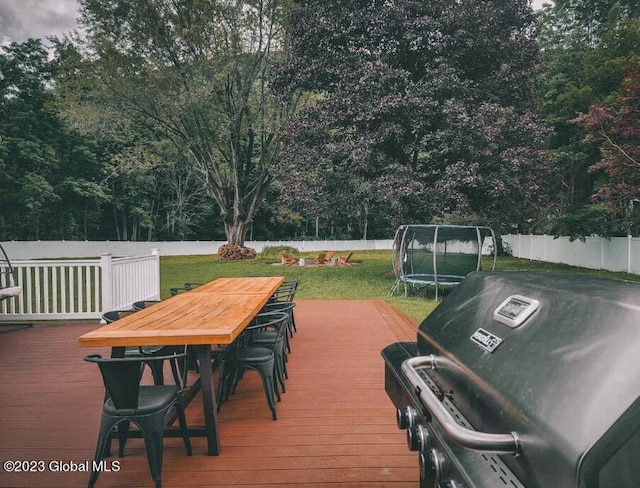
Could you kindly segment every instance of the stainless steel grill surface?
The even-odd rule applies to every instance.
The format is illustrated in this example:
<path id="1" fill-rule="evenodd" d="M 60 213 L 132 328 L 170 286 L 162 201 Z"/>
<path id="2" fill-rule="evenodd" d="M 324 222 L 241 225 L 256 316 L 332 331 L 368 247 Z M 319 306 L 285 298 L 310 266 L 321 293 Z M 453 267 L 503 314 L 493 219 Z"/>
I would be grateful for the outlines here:
<path id="1" fill-rule="evenodd" d="M 419 326 L 416 342 L 391 344 L 383 350 L 386 391 L 398 410 L 398 426 L 407 430 L 408 447 L 418 453 L 422 488 L 640 488 L 640 284 L 539 272 L 478 272 L 468 275 Z"/>

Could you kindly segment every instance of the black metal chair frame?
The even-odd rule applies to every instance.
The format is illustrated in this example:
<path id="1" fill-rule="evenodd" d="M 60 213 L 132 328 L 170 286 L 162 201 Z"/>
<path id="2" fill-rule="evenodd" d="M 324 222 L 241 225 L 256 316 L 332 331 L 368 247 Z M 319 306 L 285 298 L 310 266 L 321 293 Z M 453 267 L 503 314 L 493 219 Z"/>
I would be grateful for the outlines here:
<path id="1" fill-rule="evenodd" d="M 268 303 L 287 302 L 293 302 L 299 282 L 295 280 L 283 282 L 270 298 Z M 294 314 L 291 310 L 291 319 L 289 325 L 289 333 L 290 337 L 293 337 L 293 333 L 297 331 Z"/>
<path id="2" fill-rule="evenodd" d="M 145 356 L 151 356 L 164 349 L 162 346 L 146 346 L 141 348 L 137 347 L 127 347 L 125 350 L 125 357 L 138 357 L 143 356 L 140 351 L 143 351 Z M 147 361 L 146 364 L 150 367 L 155 385 L 161 385 L 164 383 L 163 362 L 153 361 Z M 107 324 L 112 323 L 127 315 L 138 312 L 140 310 L 134 309 L 108 311 L 102 314 L 102 318 Z"/>
<path id="3" fill-rule="evenodd" d="M 192 452 L 183 406 L 180 401 L 182 392 L 186 381 L 186 351 L 149 357 L 141 348 L 140 357 L 104 358 L 97 354 L 86 356 L 85 361 L 98 364 L 108 396 L 104 404 L 92 471 L 88 484 L 89 488 L 94 486 L 100 472 L 94 469 L 108 452 L 112 430 L 117 426 L 120 441 L 120 455 L 123 456 L 124 442 L 128 435 L 130 421 L 138 426 L 144 439 L 151 474 L 157 488 L 161 488 L 162 458 L 164 431 L 168 414 L 171 409 L 175 408 L 187 455 L 191 456 Z M 145 361 L 171 362 L 176 385 L 140 385 L 141 373 Z"/>
<path id="4" fill-rule="evenodd" d="M 234 344 L 223 360 L 220 372 L 218 403 L 217 408 L 219 412 L 223 402 L 228 400 L 229 396 L 234 393 L 245 369 L 255 370 L 261 378 L 265 395 L 274 420 L 277 420 L 277 415 L 274 396 L 281 402 L 281 397 L 277 382 L 279 378 L 279 367 L 276 358 L 276 350 L 278 343 L 282 344 L 281 336 L 286 333 L 286 323 L 289 315 L 285 312 L 259 313 Z M 251 336 L 254 331 L 263 331 L 269 329 L 274 330 L 277 334 L 275 339 L 268 347 L 251 345 Z"/>

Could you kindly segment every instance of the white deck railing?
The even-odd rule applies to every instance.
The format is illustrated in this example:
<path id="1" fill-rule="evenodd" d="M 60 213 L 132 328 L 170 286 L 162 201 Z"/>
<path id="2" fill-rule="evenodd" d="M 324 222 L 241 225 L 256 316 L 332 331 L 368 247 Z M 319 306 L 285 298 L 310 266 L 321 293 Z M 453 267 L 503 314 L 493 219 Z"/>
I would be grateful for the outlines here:
<path id="1" fill-rule="evenodd" d="M 54 320 L 99 319 L 104 311 L 129 308 L 135 301 L 160 299 L 160 271 L 159 254 L 157 249 L 153 249 L 150 255 L 133 257 L 113 258 L 111 254 L 104 254 L 98 259 L 38 260 L 23 260 L 11 261 L 17 276 L 17 284 L 22 287 L 21 295 L 0 301 L 0 322 L 12 322 L 18 320 Z"/>

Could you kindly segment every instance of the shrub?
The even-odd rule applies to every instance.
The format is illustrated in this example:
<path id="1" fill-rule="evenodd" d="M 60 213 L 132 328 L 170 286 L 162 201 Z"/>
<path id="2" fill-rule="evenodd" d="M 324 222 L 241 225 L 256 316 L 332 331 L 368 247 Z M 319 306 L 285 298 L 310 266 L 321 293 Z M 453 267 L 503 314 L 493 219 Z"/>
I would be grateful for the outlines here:
<path id="1" fill-rule="evenodd" d="M 297 254 L 300 252 L 295 248 L 290 246 L 286 246 L 268 246 L 264 247 L 260 254 L 263 257 L 271 257 L 280 258 L 282 253 L 289 254 Z"/>
<path id="2" fill-rule="evenodd" d="M 218 252 L 218 260 L 221 261 L 242 260 L 245 259 L 256 259 L 256 251 L 252 248 L 236 245 L 230 245 L 226 244 L 219 247 Z"/>

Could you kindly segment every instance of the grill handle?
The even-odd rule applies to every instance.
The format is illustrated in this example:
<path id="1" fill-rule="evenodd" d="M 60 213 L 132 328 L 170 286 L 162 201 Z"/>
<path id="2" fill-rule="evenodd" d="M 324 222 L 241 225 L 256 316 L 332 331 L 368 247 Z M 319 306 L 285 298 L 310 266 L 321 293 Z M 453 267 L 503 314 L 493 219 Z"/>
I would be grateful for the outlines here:
<path id="1" fill-rule="evenodd" d="M 446 436 L 455 443 L 476 450 L 504 454 L 520 455 L 520 445 L 518 433 L 513 432 L 506 434 L 495 434 L 480 432 L 466 428 L 458 424 L 436 395 L 415 370 L 423 368 L 437 369 L 438 363 L 442 366 L 451 365 L 451 361 L 435 355 L 411 357 L 404 361 L 401 367 L 403 373 L 433 418 L 441 427 Z"/>

